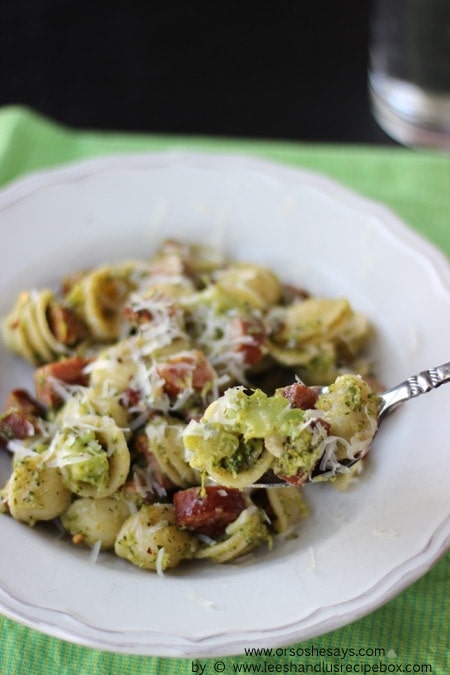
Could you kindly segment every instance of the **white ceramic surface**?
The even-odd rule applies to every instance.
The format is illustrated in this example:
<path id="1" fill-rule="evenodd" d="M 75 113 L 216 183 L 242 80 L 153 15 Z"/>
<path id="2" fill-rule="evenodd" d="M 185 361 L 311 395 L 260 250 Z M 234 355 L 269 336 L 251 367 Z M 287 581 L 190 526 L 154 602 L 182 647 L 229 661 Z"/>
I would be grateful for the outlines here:
<path id="1" fill-rule="evenodd" d="M 376 440 L 367 469 L 359 484 L 344 494 L 325 484 L 306 488 L 312 514 L 300 527 L 298 539 L 278 543 L 271 551 L 262 549 L 241 563 L 222 566 L 194 563 L 159 578 L 103 553 L 94 564 L 86 551 L 58 538 L 55 531 L 26 527 L 5 516 L 0 516 L 0 610 L 7 616 L 52 635 L 84 645 L 133 654 L 199 657 L 240 653 L 247 646 L 281 646 L 317 636 L 373 611 L 427 571 L 448 546 L 450 535 L 448 492 L 450 416 L 441 411 L 450 405 L 450 386 L 408 403 L 384 424 Z M 273 268 L 286 280 L 303 284 L 315 293 L 346 297 L 378 327 L 373 351 L 381 378 L 389 386 L 420 370 L 449 360 L 450 268 L 446 258 L 399 221 L 391 212 L 318 175 L 255 159 L 229 155 L 171 153 L 99 159 L 30 176 L 0 192 L 0 227 L 4 238 L 0 253 L 0 312 L 6 313 L 20 288 L 56 284 L 64 273 L 98 262 L 150 254 L 165 236 L 223 246 L 231 256 L 261 262 Z M 0 348 L 0 400 L 14 386 L 31 386 L 31 370 Z M 9 472 L 5 454 L 1 452 L 0 477 L 3 485 Z"/>

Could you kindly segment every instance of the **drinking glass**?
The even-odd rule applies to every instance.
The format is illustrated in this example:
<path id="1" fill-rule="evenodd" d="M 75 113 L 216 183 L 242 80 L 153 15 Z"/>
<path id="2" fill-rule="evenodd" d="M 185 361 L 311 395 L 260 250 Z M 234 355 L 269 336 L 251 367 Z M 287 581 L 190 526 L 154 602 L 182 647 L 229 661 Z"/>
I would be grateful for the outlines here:
<path id="1" fill-rule="evenodd" d="M 369 51 L 369 94 L 373 115 L 378 123 L 392 138 L 405 145 L 416 147 L 429 147 L 450 151 L 450 0 L 373 0 L 371 17 Z"/>

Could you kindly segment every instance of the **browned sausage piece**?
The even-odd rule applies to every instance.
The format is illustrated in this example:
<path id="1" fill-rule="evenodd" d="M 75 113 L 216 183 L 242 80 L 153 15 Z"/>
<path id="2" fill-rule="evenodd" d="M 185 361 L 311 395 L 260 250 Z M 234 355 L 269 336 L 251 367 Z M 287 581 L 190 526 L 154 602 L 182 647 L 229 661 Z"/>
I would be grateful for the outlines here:
<path id="1" fill-rule="evenodd" d="M 301 383 L 296 383 L 289 385 L 280 390 L 281 394 L 288 400 L 292 408 L 300 408 L 305 410 L 314 408 L 318 395 L 315 390 Z"/>
<path id="2" fill-rule="evenodd" d="M 158 374 L 164 381 L 164 391 L 171 397 L 175 397 L 187 389 L 192 389 L 197 392 L 201 392 L 203 388 L 215 379 L 216 374 L 203 352 L 195 350 L 178 353 L 169 358 L 164 362 L 158 363 L 156 369 Z"/>
<path id="3" fill-rule="evenodd" d="M 25 439 L 34 435 L 36 430 L 35 421 L 36 423 L 36 418 L 17 409 L 11 408 L 3 413 L 0 417 L 0 446 L 5 447 L 7 446 L 8 441 L 16 439 L 21 440 Z"/>
<path id="4" fill-rule="evenodd" d="M 46 413 L 46 408 L 36 400 L 24 389 L 15 389 L 8 394 L 6 402 L 5 411 L 0 416 L 0 446 L 6 447 L 8 441 L 13 439 L 22 440 L 32 436 L 39 430 L 39 418 L 44 418 Z"/>
<path id="5" fill-rule="evenodd" d="M 229 347 L 237 353 L 241 355 L 243 367 L 248 367 L 253 366 L 261 360 L 265 353 L 265 343 L 266 337 L 263 324 L 259 319 L 252 317 L 246 318 L 234 317 L 231 318 L 226 331 L 226 336 Z"/>
<path id="6" fill-rule="evenodd" d="M 49 407 L 58 407 L 62 402 L 61 397 L 57 390 L 57 383 L 62 382 L 66 384 L 87 386 L 89 379 L 89 375 L 85 373 L 84 369 L 90 363 L 90 359 L 83 358 L 76 356 L 47 364 L 37 368 L 34 374 L 35 390 L 36 398 L 43 404 Z"/>
<path id="7" fill-rule="evenodd" d="M 247 503 L 244 494 L 237 489 L 218 486 L 206 486 L 205 488 L 194 487 L 176 492 L 173 498 L 177 525 L 211 537 L 215 537 L 221 534 L 229 524 L 235 520 L 246 507 Z"/>
<path id="8" fill-rule="evenodd" d="M 31 396 L 29 392 L 24 389 L 15 389 L 10 391 L 6 399 L 5 410 L 12 408 L 16 409 L 22 412 L 22 413 L 40 417 L 44 417 L 46 412 L 45 406 L 41 404 L 38 400 Z"/>

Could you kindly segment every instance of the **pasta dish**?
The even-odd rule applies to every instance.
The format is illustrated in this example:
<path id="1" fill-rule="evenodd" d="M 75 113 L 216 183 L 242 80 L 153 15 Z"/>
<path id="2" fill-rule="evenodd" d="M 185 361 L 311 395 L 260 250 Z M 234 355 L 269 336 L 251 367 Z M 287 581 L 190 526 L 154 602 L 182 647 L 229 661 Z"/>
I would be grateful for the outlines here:
<path id="1" fill-rule="evenodd" d="M 343 459 L 354 459 L 375 434 L 377 401 L 370 364 L 365 355 L 372 328 L 366 318 L 352 308 L 348 299 L 311 296 L 307 289 L 291 286 L 263 265 L 227 259 L 220 253 L 202 246 L 167 239 L 149 260 L 131 260 L 78 271 L 63 279 L 57 291 L 49 288 L 22 291 L 1 327 L 6 348 L 33 366 L 33 391 L 12 389 L 0 418 L 0 446 L 12 456 L 12 472 L 1 492 L 1 512 L 31 527 L 42 521 L 56 521 L 74 544 L 112 552 L 141 568 L 161 572 L 189 559 L 204 559 L 221 564 L 240 557 L 265 543 L 270 546 L 278 535 L 289 535 L 308 511 L 301 487 L 321 465 L 321 477 L 339 483 L 353 474 L 338 476 Z M 269 473 L 290 483 L 284 489 L 255 489 L 251 487 Z M 331 384 L 327 393 L 317 394 L 315 384 Z"/>

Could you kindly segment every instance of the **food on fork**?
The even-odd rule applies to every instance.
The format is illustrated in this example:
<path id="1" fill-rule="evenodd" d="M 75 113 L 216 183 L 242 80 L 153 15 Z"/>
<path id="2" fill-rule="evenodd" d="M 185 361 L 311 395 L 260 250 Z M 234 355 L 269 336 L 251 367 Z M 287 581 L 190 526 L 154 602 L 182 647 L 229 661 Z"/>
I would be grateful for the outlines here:
<path id="1" fill-rule="evenodd" d="M 199 421 L 191 420 L 184 433 L 184 441 L 190 466 L 204 473 L 219 484 L 231 487 L 246 488 L 258 483 L 267 471 L 272 471 L 276 477 L 298 487 L 313 477 L 316 469 L 320 467 L 320 480 L 334 477 L 343 471 L 346 461 L 351 462 L 365 452 L 370 444 L 377 428 L 377 395 L 361 377 L 348 374 L 338 377 L 326 392 L 316 395 L 313 389 L 299 383 L 280 389 L 271 397 L 258 389 L 251 391 L 241 387 L 230 388 L 208 407 Z"/>

